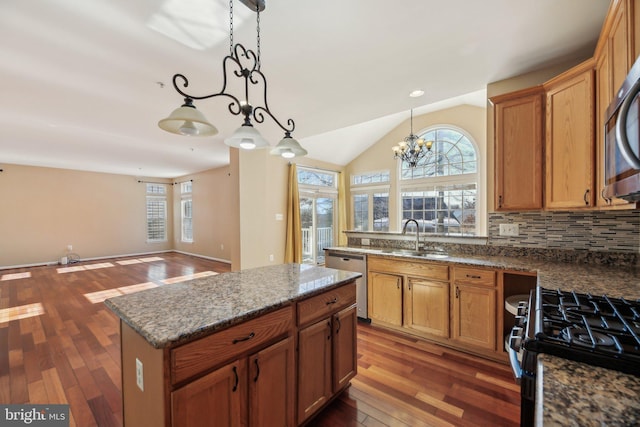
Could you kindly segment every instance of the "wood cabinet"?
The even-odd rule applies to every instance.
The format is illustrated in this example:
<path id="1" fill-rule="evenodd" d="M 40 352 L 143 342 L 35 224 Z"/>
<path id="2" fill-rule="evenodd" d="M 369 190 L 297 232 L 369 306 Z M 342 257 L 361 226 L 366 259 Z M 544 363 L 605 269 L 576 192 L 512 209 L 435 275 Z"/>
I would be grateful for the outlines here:
<path id="1" fill-rule="evenodd" d="M 545 208 L 550 209 L 564 209 L 587 208 L 594 206 L 595 156 L 594 119 L 594 94 L 593 61 L 589 60 L 548 82 L 544 86 L 546 91 L 545 184 Z"/>
<path id="2" fill-rule="evenodd" d="M 494 208 L 499 211 L 542 209 L 543 205 L 543 102 L 543 88 L 540 86 L 490 98 L 494 107 L 495 163 L 495 193 Z"/>
<path id="3" fill-rule="evenodd" d="M 368 311 L 370 319 L 387 324 L 398 326 L 402 325 L 402 311 L 403 280 L 402 276 L 394 274 L 383 273 L 376 271 L 371 271 L 368 275 L 369 281 L 368 304 Z"/>
<path id="4" fill-rule="evenodd" d="M 428 334 L 445 338 L 449 338 L 449 282 L 445 282 L 412 277 L 407 280 L 407 290 L 405 298 L 405 317 L 404 327 Z"/>
<path id="5" fill-rule="evenodd" d="M 610 12 L 611 18 L 606 21 L 595 55 L 596 95 L 596 115 L 595 119 L 596 131 L 596 205 L 600 208 L 632 208 L 636 206 L 622 199 L 615 198 L 611 199 L 604 197 L 605 175 L 605 149 L 604 142 L 605 134 L 604 130 L 606 110 L 613 100 L 616 92 L 621 86 L 636 56 L 632 49 L 633 41 L 630 33 L 634 33 L 632 20 L 630 13 L 634 2 L 625 0 L 612 3 L 613 8 Z"/>
<path id="6" fill-rule="evenodd" d="M 503 359 L 502 349 L 497 348 L 498 337 L 502 336 L 501 325 L 498 316 L 498 299 L 501 295 L 494 270 L 459 266 L 450 267 L 443 263 L 368 255 L 369 296 L 369 311 L 372 322 L 377 325 L 429 339 L 435 342 L 496 359 Z M 450 283 L 450 269 L 453 275 Z"/>
<path id="7" fill-rule="evenodd" d="M 331 398 L 344 389 L 357 372 L 357 354 L 356 333 L 357 313 L 355 284 L 344 287 L 339 295 L 324 294 L 299 303 L 298 362 L 298 416 L 297 421 L 300 425 L 329 402 Z M 305 307 L 325 307 L 324 312 L 316 310 L 314 316 L 306 315 L 311 312 Z"/>
<path id="8" fill-rule="evenodd" d="M 497 321 L 496 300 L 496 271 L 483 269 L 460 267 L 453 267 L 453 295 L 452 340 L 465 344 L 490 350 L 496 350 Z"/>

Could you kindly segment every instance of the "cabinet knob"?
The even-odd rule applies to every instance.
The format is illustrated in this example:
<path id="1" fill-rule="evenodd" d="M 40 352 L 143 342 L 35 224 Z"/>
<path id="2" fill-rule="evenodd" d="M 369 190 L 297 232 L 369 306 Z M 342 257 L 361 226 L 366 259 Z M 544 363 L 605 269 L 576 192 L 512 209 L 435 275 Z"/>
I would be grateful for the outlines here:
<path id="1" fill-rule="evenodd" d="M 504 196 L 500 195 L 498 197 L 498 207 L 501 208 L 502 208 L 503 197 Z"/>
<path id="2" fill-rule="evenodd" d="M 590 190 L 588 189 L 586 189 L 584 194 L 583 199 L 586 205 L 589 206 L 590 204 L 588 196 L 589 196 Z"/>
<path id="3" fill-rule="evenodd" d="M 258 358 L 257 357 L 254 361 L 256 369 L 256 374 L 254 378 L 254 382 L 257 382 L 260 374 L 260 370 Z"/>
<path id="4" fill-rule="evenodd" d="M 232 343 L 234 344 L 238 344 L 236 343 L 247 341 L 255 337 L 255 333 L 253 332 L 251 332 L 248 336 L 241 338 L 233 339 Z"/>
<path id="5" fill-rule="evenodd" d="M 326 302 L 326 305 L 331 305 L 337 303 L 338 299 L 339 298 L 335 297 L 331 300 Z"/>
<path id="6" fill-rule="evenodd" d="M 233 371 L 235 378 L 234 386 L 233 386 L 232 390 L 233 392 L 237 391 L 239 383 L 239 379 L 236 366 L 233 366 Z"/>
<path id="7" fill-rule="evenodd" d="M 455 296 L 457 300 L 459 297 L 459 288 L 457 285 L 456 287 Z"/>

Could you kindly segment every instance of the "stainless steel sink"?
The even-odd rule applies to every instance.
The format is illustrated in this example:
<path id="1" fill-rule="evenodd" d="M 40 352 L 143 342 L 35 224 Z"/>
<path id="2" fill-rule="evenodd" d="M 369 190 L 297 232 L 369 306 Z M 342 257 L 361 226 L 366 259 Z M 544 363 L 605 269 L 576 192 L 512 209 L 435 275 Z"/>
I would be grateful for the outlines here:
<path id="1" fill-rule="evenodd" d="M 418 257 L 425 258 L 438 259 L 447 258 L 448 254 L 442 251 L 432 250 L 421 250 L 419 251 L 407 249 L 398 249 L 392 248 L 390 249 L 384 249 L 380 250 L 381 253 L 386 254 L 400 255 Z"/>

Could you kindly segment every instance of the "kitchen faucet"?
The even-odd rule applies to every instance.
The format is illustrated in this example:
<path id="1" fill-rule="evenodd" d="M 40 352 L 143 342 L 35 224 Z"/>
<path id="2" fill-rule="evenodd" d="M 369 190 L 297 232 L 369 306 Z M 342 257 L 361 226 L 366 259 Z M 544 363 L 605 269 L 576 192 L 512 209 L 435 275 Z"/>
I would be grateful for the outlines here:
<path id="1" fill-rule="evenodd" d="M 411 218 L 406 221 L 403 227 L 402 232 L 403 235 L 406 234 L 407 227 L 410 222 L 411 222 L 415 223 L 416 227 L 416 237 L 415 250 L 417 251 L 421 250 L 419 248 L 419 241 L 420 243 L 419 236 L 419 225 L 416 219 Z"/>

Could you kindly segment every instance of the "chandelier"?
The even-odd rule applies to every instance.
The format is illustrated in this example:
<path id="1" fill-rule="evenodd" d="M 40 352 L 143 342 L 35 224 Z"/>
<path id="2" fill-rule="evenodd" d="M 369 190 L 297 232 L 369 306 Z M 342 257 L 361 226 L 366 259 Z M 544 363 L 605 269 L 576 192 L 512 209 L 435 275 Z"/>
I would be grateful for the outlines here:
<path id="1" fill-rule="evenodd" d="M 229 99 L 228 109 L 231 114 L 244 116 L 243 124 L 230 136 L 223 141 L 229 146 L 248 150 L 269 147 L 268 143 L 253 126 L 252 120 L 256 123 L 263 123 L 268 115 L 284 132 L 284 138 L 269 153 L 287 158 L 306 155 L 307 152 L 291 135 L 295 128 L 295 123 L 290 117 L 285 124 L 281 123 L 269 109 L 267 99 L 267 81 L 261 70 L 260 57 L 260 13 L 265 7 L 265 0 L 240 0 L 249 8 L 257 12 L 257 53 L 238 43 L 234 45 L 233 38 L 233 0 L 229 0 L 230 16 L 230 52 L 222 61 L 223 76 L 221 91 L 206 95 L 195 95 L 185 92 L 184 88 L 188 87 L 190 81 L 182 74 L 175 74 L 172 80 L 174 88 L 184 99 L 184 103 L 167 117 L 158 122 L 159 128 L 172 133 L 187 136 L 211 136 L 218 133 L 217 128 L 206 119 L 202 113 L 195 108 L 193 101 L 219 97 L 225 97 Z M 237 96 L 227 92 L 227 82 L 229 77 L 243 79 L 244 94 Z M 249 100 L 249 90 L 254 87 L 262 90 L 261 104 L 252 105 Z"/>
<path id="2" fill-rule="evenodd" d="M 429 155 L 433 155 L 431 149 L 434 141 L 425 141 L 424 139 L 420 138 L 413 133 L 413 111 L 411 108 L 410 134 L 396 145 L 392 147 L 394 154 L 394 158 L 399 159 L 408 164 L 410 168 L 415 168 L 420 160 Z"/>

